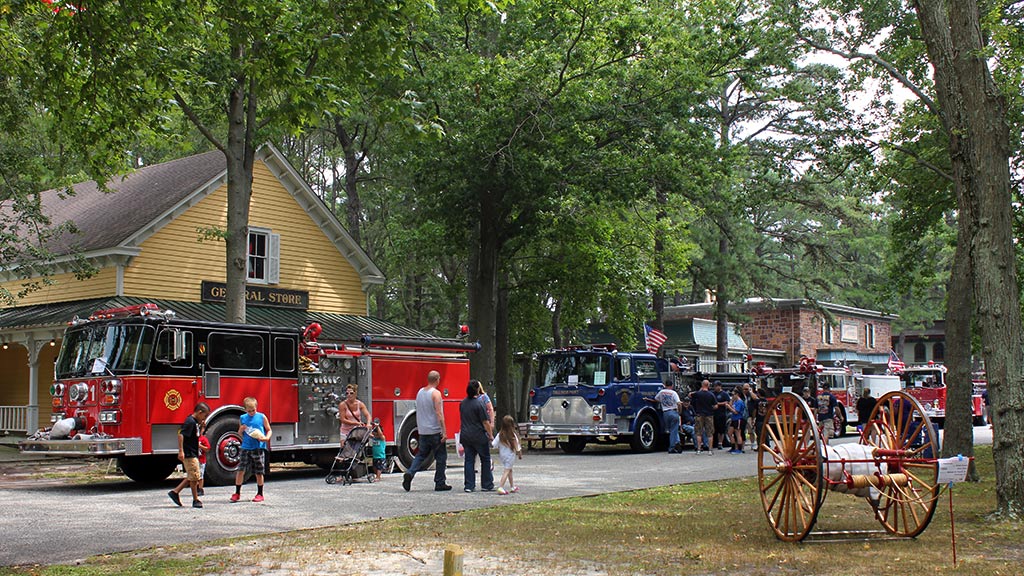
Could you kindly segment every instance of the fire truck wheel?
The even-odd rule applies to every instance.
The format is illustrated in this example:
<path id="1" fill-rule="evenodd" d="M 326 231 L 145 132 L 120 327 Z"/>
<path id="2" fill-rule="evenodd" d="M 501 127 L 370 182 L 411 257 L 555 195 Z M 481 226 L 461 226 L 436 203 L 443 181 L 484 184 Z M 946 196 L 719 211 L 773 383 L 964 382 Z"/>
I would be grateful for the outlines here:
<path id="1" fill-rule="evenodd" d="M 560 442 L 559 447 L 567 454 L 578 454 L 583 452 L 588 442 L 588 437 L 572 436 L 568 437 L 566 442 Z"/>
<path id="2" fill-rule="evenodd" d="M 655 450 L 658 439 L 658 426 L 656 421 L 652 415 L 647 412 L 638 417 L 635 423 L 633 436 L 631 440 L 631 448 L 636 452 L 651 452 Z"/>
<path id="3" fill-rule="evenodd" d="M 134 481 L 141 483 L 156 483 L 167 479 L 177 466 L 178 462 L 176 456 L 153 456 L 122 457 L 118 459 L 119 466 L 124 474 Z"/>
<path id="4" fill-rule="evenodd" d="M 415 415 L 411 413 L 401 426 L 397 441 L 396 450 L 399 463 L 403 471 L 408 470 L 413 460 L 418 453 L 419 437 Z M 425 460 L 420 468 L 421 471 L 429 468 L 433 463 L 433 457 L 429 456 Z"/>
<path id="5" fill-rule="evenodd" d="M 211 450 L 208 456 L 205 477 L 207 482 L 213 485 L 233 485 L 240 458 L 241 440 L 238 431 L 240 425 L 238 415 L 224 415 L 219 417 L 207 427 L 207 436 L 211 445 Z"/>

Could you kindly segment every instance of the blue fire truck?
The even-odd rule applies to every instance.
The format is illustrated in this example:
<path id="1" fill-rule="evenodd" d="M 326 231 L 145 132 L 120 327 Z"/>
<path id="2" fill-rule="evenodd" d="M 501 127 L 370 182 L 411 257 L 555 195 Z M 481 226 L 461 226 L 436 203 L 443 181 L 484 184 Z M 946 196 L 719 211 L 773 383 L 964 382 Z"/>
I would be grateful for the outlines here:
<path id="1" fill-rule="evenodd" d="M 567 437 L 567 441 L 560 445 L 568 453 L 580 453 L 588 442 L 616 443 L 629 442 L 635 451 L 647 452 L 655 449 L 663 436 L 657 406 L 645 400 L 654 396 L 671 375 L 668 361 L 646 352 L 621 352 L 613 344 L 555 350 L 539 355 L 539 370 L 535 387 L 531 391 L 528 432 L 530 436 Z"/>

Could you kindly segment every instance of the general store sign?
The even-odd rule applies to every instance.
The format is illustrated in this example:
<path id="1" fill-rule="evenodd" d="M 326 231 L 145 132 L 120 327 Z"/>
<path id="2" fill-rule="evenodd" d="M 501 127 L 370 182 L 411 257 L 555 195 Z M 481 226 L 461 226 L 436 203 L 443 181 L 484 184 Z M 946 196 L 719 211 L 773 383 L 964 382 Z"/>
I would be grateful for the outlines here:
<path id="1" fill-rule="evenodd" d="M 307 310 L 309 305 L 309 291 L 301 291 L 275 288 L 267 286 L 246 285 L 246 300 L 248 304 L 258 306 L 285 308 Z M 223 303 L 226 299 L 226 284 L 221 282 L 202 281 L 201 302 Z"/>

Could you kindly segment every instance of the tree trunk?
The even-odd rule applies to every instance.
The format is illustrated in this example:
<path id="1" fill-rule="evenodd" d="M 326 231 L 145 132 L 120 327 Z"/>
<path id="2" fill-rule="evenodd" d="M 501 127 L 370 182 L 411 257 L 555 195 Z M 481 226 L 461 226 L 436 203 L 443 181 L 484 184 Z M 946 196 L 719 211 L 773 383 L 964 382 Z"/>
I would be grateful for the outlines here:
<path id="1" fill-rule="evenodd" d="M 496 298 L 500 244 L 495 221 L 498 217 L 498 208 L 496 204 L 496 194 L 484 190 L 479 196 L 479 217 L 472 244 L 469 268 L 469 315 L 472 329 L 478 336 L 482 349 L 471 357 L 471 377 L 484 382 L 493 379 L 495 371 L 495 348 Z"/>
<path id="2" fill-rule="evenodd" d="M 668 197 L 664 191 L 658 188 L 656 192 L 656 200 L 657 208 L 653 258 L 656 264 L 656 278 L 662 283 L 667 281 L 664 263 L 664 255 L 665 249 L 661 231 L 664 221 L 668 219 L 667 211 Z M 664 317 L 665 295 L 659 284 L 652 292 L 652 310 L 654 318 L 653 327 L 660 331 L 664 332 Z"/>
<path id="3" fill-rule="evenodd" d="M 557 349 L 563 347 L 562 335 L 560 318 L 561 308 L 560 301 L 556 299 L 551 317 L 551 324 L 553 347 Z"/>
<path id="4" fill-rule="evenodd" d="M 344 178 L 344 188 L 346 196 L 346 221 L 349 235 L 353 238 L 357 245 L 361 245 L 361 222 L 362 212 L 361 199 L 358 188 L 358 177 L 362 162 L 362 157 L 356 147 L 355 141 L 343 125 L 341 118 L 335 118 L 334 127 L 334 132 L 337 139 L 342 148 L 345 169 Z"/>
<path id="5" fill-rule="evenodd" d="M 224 152 L 226 159 L 227 181 L 226 291 L 225 302 L 225 318 L 227 322 L 244 323 L 246 319 L 246 296 L 248 241 L 248 225 L 255 150 L 251 139 L 254 120 L 255 97 L 245 89 L 248 83 L 244 77 L 237 77 L 229 98 L 227 142 Z"/>
<path id="6" fill-rule="evenodd" d="M 728 347 L 729 337 L 728 314 L 728 296 L 725 281 L 720 280 L 716 287 L 716 304 L 715 308 L 716 326 L 716 359 L 719 363 L 715 371 L 728 371 L 728 364 L 722 363 L 729 359 L 729 352 Z M 719 242 L 720 253 L 722 257 L 720 261 L 725 263 L 729 248 L 729 242 L 723 234 Z"/>
<path id="7" fill-rule="evenodd" d="M 960 218 L 971 228 L 969 248 L 973 277 L 973 296 L 976 303 L 993 418 L 993 449 L 996 477 L 997 514 L 1018 518 L 1024 511 L 1024 373 L 1021 368 L 1024 346 L 1011 221 L 1012 209 L 1009 181 L 1009 137 L 1005 104 L 987 66 L 977 3 L 939 0 L 919 0 L 915 5 L 930 59 L 935 71 L 936 92 L 944 127 L 949 136 L 949 149 Z"/>
<path id="8" fill-rule="evenodd" d="M 497 293 L 495 335 L 495 366 L 493 390 L 496 396 L 496 403 L 495 407 L 497 422 L 506 414 L 515 416 L 515 396 L 514 387 L 510 377 L 511 365 L 509 318 L 509 302 L 508 273 L 503 271 Z"/>
<path id="9" fill-rule="evenodd" d="M 959 455 L 974 456 L 974 444 L 971 402 L 973 387 L 971 376 L 971 325 L 973 300 L 972 295 L 972 275 L 968 246 L 970 241 L 969 228 L 962 219 L 958 222 L 959 236 L 952 271 L 947 285 L 946 322 L 946 363 L 949 369 L 946 375 L 947 392 L 945 424 L 942 449 L 942 457 L 951 457 Z M 972 481 L 978 481 L 978 475 L 973 460 L 970 465 L 968 477 Z"/>

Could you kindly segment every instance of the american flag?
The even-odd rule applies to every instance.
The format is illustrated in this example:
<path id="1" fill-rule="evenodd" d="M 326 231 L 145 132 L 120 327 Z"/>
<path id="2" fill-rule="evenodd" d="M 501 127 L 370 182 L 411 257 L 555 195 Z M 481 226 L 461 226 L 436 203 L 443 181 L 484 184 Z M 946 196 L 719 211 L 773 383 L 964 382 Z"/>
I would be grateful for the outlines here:
<path id="1" fill-rule="evenodd" d="M 648 352 L 652 353 L 656 353 L 658 350 L 664 343 L 667 339 L 667 337 L 664 333 L 645 324 L 644 326 L 645 336 L 645 344 Z"/>
<path id="2" fill-rule="evenodd" d="M 892 373 L 896 374 L 902 372 L 905 368 L 905 364 L 891 348 L 888 363 L 888 370 Z"/>

